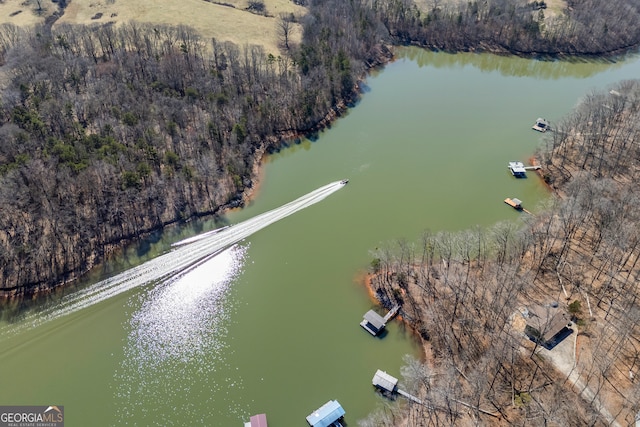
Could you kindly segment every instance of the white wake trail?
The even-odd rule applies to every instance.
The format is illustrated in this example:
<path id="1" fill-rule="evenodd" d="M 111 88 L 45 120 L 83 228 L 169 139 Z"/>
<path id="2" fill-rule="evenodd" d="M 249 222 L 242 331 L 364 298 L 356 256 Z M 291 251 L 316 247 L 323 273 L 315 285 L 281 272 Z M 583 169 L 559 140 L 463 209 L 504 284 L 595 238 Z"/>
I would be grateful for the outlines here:
<path id="1" fill-rule="evenodd" d="M 235 244 L 268 226 L 322 200 L 344 187 L 345 183 L 340 180 L 319 188 L 291 202 L 237 224 L 225 228 L 203 233 L 192 238 L 183 240 L 180 245 L 168 252 L 144 263 L 65 297 L 53 307 L 29 315 L 19 323 L 26 327 L 31 328 L 91 306 L 145 284 L 164 281 L 182 273 L 191 268 L 195 268 L 204 260 Z M 0 328 L 0 336 L 4 335 L 5 329 L 15 329 L 16 325 Z"/>
<path id="2" fill-rule="evenodd" d="M 229 227 L 230 226 L 225 226 L 211 231 L 210 231 L 202 233 L 198 235 L 188 238 L 182 240 L 174 243 L 170 246 L 174 247 L 181 246 L 185 244 L 191 243 L 196 241 L 201 240 L 211 235 L 216 234 L 225 229 Z"/>

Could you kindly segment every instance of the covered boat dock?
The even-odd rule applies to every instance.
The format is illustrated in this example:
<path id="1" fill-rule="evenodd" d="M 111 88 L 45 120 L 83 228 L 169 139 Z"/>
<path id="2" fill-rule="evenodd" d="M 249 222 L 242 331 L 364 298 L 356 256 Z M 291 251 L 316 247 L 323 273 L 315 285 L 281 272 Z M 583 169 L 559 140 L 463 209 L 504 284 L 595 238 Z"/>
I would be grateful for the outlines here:
<path id="1" fill-rule="evenodd" d="M 330 400 L 318 409 L 308 416 L 306 418 L 308 424 L 312 427 L 338 427 L 342 425 L 339 421 L 344 418 L 345 412 L 337 400 Z"/>
<path id="2" fill-rule="evenodd" d="M 505 203 L 510 206 L 517 210 L 521 210 L 523 209 L 522 205 L 522 201 L 516 198 L 508 198 L 504 200 Z"/>
<path id="3" fill-rule="evenodd" d="M 526 170 L 527 170 L 522 162 L 516 161 L 510 161 L 508 167 L 514 177 L 521 178 L 527 177 L 526 176 Z"/>
<path id="4" fill-rule="evenodd" d="M 363 320 L 360 324 L 363 328 L 376 337 L 385 328 L 386 324 L 384 318 L 377 313 L 373 310 L 369 310 L 364 316 Z"/>
<path id="5" fill-rule="evenodd" d="M 397 390 L 398 379 L 385 372 L 381 370 L 377 370 L 372 380 L 372 384 L 378 389 L 389 392 L 396 392 Z"/>
<path id="6" fill-rule="evenodd" d="M 371 334 L 375 336 L 379 335 L 383 331 L 385 327 L 387 322 L 399 312 L 400 306 L 396 305 L 383 317 L 377 313 L 373 310 L 369 310 L 364 316 L 364 318 L 360 325 Z"/>
<path id="7" fill-rule="evenodd" d="M 266 414 L 262 413 L 263 414 L 258 414 L 250 417 L 250 421 L 244 424 L 245 427 L 268 427 L 267 422 Z"/>
<path id="8" fill-rule="evenodd" d="M 396 393 L 408 399 L 409 400 L 422 405 L 422 401 L 418 398 L 405 391 L 398 388 L 398 379 L 385 372 L 381 370 L 377 370 L 372 380 L 372 383 L 376 389 L 380 390 L 384 393 L 388 393 L 392 394 L 392 395 Z"/>

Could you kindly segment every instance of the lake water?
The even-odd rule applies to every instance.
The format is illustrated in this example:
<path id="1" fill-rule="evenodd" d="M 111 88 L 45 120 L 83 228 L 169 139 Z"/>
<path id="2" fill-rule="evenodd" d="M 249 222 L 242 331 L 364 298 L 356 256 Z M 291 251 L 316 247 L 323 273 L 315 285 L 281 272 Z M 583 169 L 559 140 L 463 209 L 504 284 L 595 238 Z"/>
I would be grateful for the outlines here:
<path id="1" fill-rule="evenodd" d="M 96 282 L 150 259 L 160 260 L 120 275 L 91 292 L 70 294 L 50 308 L 25 313 L 23 320 L 0 323 L 0 405 L 64 405 L 68 426 L 172 425 L 239 426 L 254 413 L 266 412 L 271 426 L 304 426 L 306 416 L 332 398 L 341 402 L 350 426 L 384 403 L 371 387 L 371 379 L 377 368 L 398 376 L 404 354 L 420 354 L 409 332 L 394 320 L 383 339 L 372 338 L 358 326 L 363 314 L 374 306 L 361 282 L 376 249 L 400 238 L 417 242 L 422 231 L 457 230 L 509 220 L 517 221 L 520 214 L 503 204 L 505 197 L 518 197 L 533 213 L 549 194 L 532 172 L 527 179 L 515 180 L 505 167 L 510 159 L 527 162 L 544 135 L 530 130 L 535 118 L 544 117 L 552 122 L 566 114 L 586 92 L 640 75 L 640 61 L 634 56 L 611 62 L 543 62 L 489 55 L 432 53 L 413 49 L 401 49 L 398 60 L 368 77 L 361 102 L 314 141 L 302 141 L 267 158 L 256 199 L 246 209 L 230 213 L 218 222 L 194 223 L 159 235 L 91 275 Z M 238 224 L 343 178 L 351 179 L 347 186 L 331 188 L 324 199 L 290 215 L 280 209 L 279 221 L 256 230 L 231 248 L 177 276 L 161 272 L 181 255 L 187 264 L 195 251 L 170 252 L 172 242 L 230 223 L 234 233 L 249 227 Z M 209 250 L 204 242 L 197 250 Z"/>

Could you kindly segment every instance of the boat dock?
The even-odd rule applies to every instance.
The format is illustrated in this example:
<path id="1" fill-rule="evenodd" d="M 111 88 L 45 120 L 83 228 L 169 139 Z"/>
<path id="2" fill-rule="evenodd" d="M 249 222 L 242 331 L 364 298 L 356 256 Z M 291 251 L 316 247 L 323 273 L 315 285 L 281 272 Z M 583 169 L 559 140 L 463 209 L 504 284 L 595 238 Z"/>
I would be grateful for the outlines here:
<path id="1" fill-rule="evenodd" d="M 522 178 L 526 177 L 526 170 L 527 170 L 522 162 L 514 161 L 510 161 L 508 165 L 508 167 L 512 175 L 517 178 Z"/>
<path id="2" fill-rule="evenodd" d="M 450 414 L 452 413 L 452 408 L 449 406 L 445 407 L 432 405 L 429 400 L 423 401 L 417 397 L 405 391 L 398 388 L 398 379 L 381 370 L 377 370 L 373 378 L 372 383 L 375 388 L 388 395 L 393 395 L 397 394 L 417 404 L 423 405 L 431 410 L 438 410 Z M 494 417 L 498 417 L 501 413 L 488 411 L 457 399 L 451 399 L 454 401 L 468 408 L 474 409 L 487 415 Z M 453 411 L 454 415 L 459 415 L 459 411 Z"/>
<path id="3" fill-rule="evenodd" d="M 250 421 L 245 423 L 244 422 L 244 427 L 268 427 L 267 421 L 266 414 L 262 413 L 263 414 L 258 414 L 250 417 Z"/>
<path id="4" fill-rule="evenodd" d="M 405 391 L 398 389 L 398 379 L 381 370 L 377 370 L 372 380 L 372 384 L 378 389 L 385 393 L 396 394 L 396 393 L 418 404 L 422 404 L 422 401 L 418 398 Z"/>
<path id="5" fill-rule="evenodd" d="M 330 400 L 318 409 L 308 416 L 306 418 L 307 422 L 310 427 L 333 427 L 342 426 L 341 420 L 343 420 L 345 413 L 345 411 L 337 400 Z"/>
<path id="6" fill-rule="evenodd" d="M 525 166 L 522 162 L 516 161 L 510 161 L 508 164 L 508 168 L 513 176 L 517 178 L 526 178 L 526 171 L 531 170 L 537 170 L 542 169 L 540 165 Z"/>
<path id="7" fill-rule="evenodd" d="M 503 202 L 510 206 L 519 211 L 522 211 L 526 213 L 531 214 L 532 213 L 522 207 L 522 201 L 516 198 L 506 198 Z"/>
<path id="8" fill-rule="evenodd" d="M 360 325 L 373 336 L 377 336 L 383 331 L 385 327 L 387 322 L 391 319 L 399 312 L 400 306 L 396 305 L 383 317 L 373 310 L 369 310 L 364 316 L 364 318 Z"/>
<path id="9" fill-rule="evenodd" d="M 503 202 L 517 210 L 523 210 L 522 205 L 522 201 L 516 198 L 506 198 Z"/>
<path id="10" fill-rule="evenodd" d="M 542 118 L 538 118 L 535 123 L 532 127 L 532 129 L 543 133 L 547 131 L 547 130 L 551 130 L 550 126 L 548 121 Z"/>

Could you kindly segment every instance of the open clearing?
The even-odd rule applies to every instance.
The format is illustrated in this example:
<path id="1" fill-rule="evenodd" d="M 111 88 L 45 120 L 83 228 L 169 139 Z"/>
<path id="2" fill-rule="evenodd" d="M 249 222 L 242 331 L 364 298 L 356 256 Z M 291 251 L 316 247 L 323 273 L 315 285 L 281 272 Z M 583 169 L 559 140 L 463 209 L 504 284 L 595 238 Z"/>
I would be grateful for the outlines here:
<path id="1" fill-rule="evenodd" d="M 462 2 L 459 0 L 414 0 L 415 4 L 421 12 L 427 13 L 435 7 L 442 8 L 450 4 L 458 4 Z M 560 16 L 567 7 L 567 0 L 544 0 L 547 6 L 543 13 L 547 17 L 555 17 Z"/>
<path id="2" fill-rule="evenodd" d="M 133 21 L 148 23 L 179 25 L 187 25 L 196 29 L 204 39 L 216 38 L 221 41 L 230 41 L 240 46 L 251 44 L 262 45 L 267 53 L 278 54 L 278 16 L 282 13 L 293 13 L 296 17 L 305 14 L 305 9 L 296 5 L 290 0 L 264 0 L 266 14 L 260 15 L 247 11 L 248 0 L 223 0 L 218 3 L 209 2 L 202 0 L 72 0 L 66 8 L 63 16 L 55 23 L 86 24 L 103 24 L 112 22 L 117 25 Z M 50 0 L 41 0 L 42 12 L 37 14 L 38 4 L 37 0 L 6 0 L 0 4 L 0 23 L 12 23 L 19 26 L 33 25 L 40 22 L 57 10 L 57 5 Z M 296 24 L 290 40 L 296 42 L 300 40 L 301 28 Z"/>

